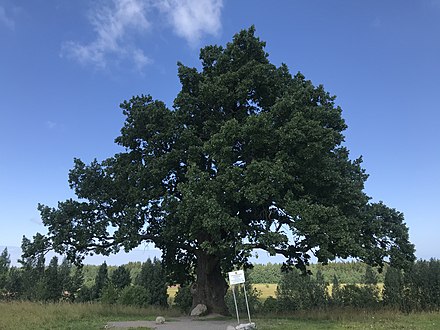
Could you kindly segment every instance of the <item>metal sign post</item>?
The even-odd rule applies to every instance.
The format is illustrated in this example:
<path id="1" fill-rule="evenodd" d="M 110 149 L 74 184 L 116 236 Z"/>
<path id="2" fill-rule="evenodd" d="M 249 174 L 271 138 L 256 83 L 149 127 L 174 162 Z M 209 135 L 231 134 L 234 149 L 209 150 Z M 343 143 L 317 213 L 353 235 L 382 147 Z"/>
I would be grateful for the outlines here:
<path id="1" fill-rule="evenodd" d="M 235 292 L 235 285 L 232 285 L 232 289 L 234 300 L 236 312 L 237 318 L 237 323 L 240 324 L 239 315 L 237 303 Z"/>
<path id="2" fill-rule="evenodd" d="M 237 325 L 236 329 L 254 329 L 256 328 L 254 323 L 251 323 L 251 319 L 249 306 L 246 289 L 245 286 L 245 277 L 244 272 L 243 270 L 240 270 L 231 272 L 228 273 L 230 285 L 232 286 L 232 290 L 233 294 L 237 317 L 238 327 Z M 240 324 L 239 314 L 237 302 L 235 292 L 235 285 L 239 285 L 243 283 L 243 287 L 246 305 L 248 315 L 249 323 L 247 324 Z"/>

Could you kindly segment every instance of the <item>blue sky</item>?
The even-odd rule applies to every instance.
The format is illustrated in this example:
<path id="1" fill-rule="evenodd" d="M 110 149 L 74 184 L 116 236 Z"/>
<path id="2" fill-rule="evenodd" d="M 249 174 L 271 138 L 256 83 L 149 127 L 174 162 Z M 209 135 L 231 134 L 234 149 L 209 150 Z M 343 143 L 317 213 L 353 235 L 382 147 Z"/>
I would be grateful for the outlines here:
<path id="1" fill-rule="evenodd" d="M 363 155 L 365 169 L 370 175 L 365 191 L 376 201 L 380 200 L 404 213 L 419 258 L 440 257 L 439 222 L 438 210 L 440 178 L 438 167 L 440 159 L 439 101 L 440 89 L 440 0 L 392 0 L 278 1 L 240 0 L 109 0 L 105 1 L 67 0 L 0 0 L 0 133 L 1 143 L 0 180 L 0 246 L 20 246 L 22 235 L 30 237 L 38 231 L 44 232 L 36 207 L 38 203 L 55 206 L 57 202 L 74 196 L 68 187 L 67 175 L 75 156 L 88 162 L 96 158 L 101 160 L 119 151 L 113 140 L 118 134 L 124 119 L 118 105 L 132 96 L 143 93 L 164 101 L 170 106 L 180 87 L 176 73 L 176 61 L 198 67 L 198 49 L 209 44 L 225 44 L 240 30 L 254 24 L 261 39 L 266 41 L 270 60 L 276 64 L 286 63 L 293 73 L 300 71 L 315 84 L 324 84 L 326 90 L 335 95 L 349 127 L 346 133 L 346 143 L 353 158 Z"/>

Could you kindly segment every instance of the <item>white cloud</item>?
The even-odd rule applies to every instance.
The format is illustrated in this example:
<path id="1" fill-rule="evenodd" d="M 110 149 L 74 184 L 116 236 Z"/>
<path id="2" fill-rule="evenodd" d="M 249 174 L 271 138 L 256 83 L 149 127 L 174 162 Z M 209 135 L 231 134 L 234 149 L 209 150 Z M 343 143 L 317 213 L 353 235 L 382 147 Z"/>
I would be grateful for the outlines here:
<path id="1" fill-rule="evenodd" d="M 204 34 L 217 35 L 221 28 L 221 12 L 223 5 L 223 0 L 112 0 L 109 5 L 102 6 L 92 11 L 88 17 L 96 35 L 94 40 L 86 44 L 75 41 L 68 41 L 63 44 L 61 55 L 75 60 L 82 64 L 91 64 L 99 68 L 106 68 L 111 60 L 129 59 L 135 65 L 136 69 L 140 70 L 153 61 L 142 50 L 134 44 L 131 33 L 137 33 L 145 37 L 145 33 L 150 30 L 153 21 L 148 15 L 153 13 L 165 15 L 168 22 L 173 28 L 175 33 L 186 40 L 192 46 L 196 45 Z"/>
<path id="2" fill-rule="evenodd" d="M 132 58 L 134 63 L 136 67 L 136 69 L 141 70 L 147 65 L 152 63 L 152 60 L 148 57 L 146 56 L 142 50 L 138 49 L 134 49 L 132 53 Z"/>
<path id="3" fill-rule="evenodd" d="M 8 16 L 4 7 L 0 6 L 0 24 L 2 24 L 11 30 L 14 30 L 15 26 L 15 23 L 13 19 L 9 17 Z"/>
<path id="4" fill-rule="evenodd" d="M 215 35 L 221 30 L 221 12 L 223 5 L 223 0 L 160 0 L 157 4 L 160 10 L 166 13 L 169 17 L 176 34 L 186 39 L 189 43 L 193 45 L 199 42 L 204 33 Z"/>
<path id="5" fill-rule="evenodd" d="M 142 59 L 139 54 L 143 54 L 141 50 L 136 48 L 127 41 L 127 36 L 131 31 L 143 32 L 147 31 L 150 25 L 146 15 L 146 2 L 141 0 L 112 0 L 112 7 L 102 7 L 91 13 L 89 18 L 96 34 L 96 39 L 90 43 L 85 45 L 74 41 L 65 42 L 62 48 L 62 54 L 74 59 L 83 64 L 92 64 L 100 68 L 106 68 L 109 55 L 113 55 L 119 58 L 124 58 L 131 57 L 138 64 L 140 60 L 144 65 L 149 61 L 145 55 Z"/>
<path id="6" fill-rule="evenodd" d="M 57 125 L 58 124 L 54 122 L 49 120 L 50 121 L 46 121 L 45 126 L 49 129 L 54 129 Z"/>

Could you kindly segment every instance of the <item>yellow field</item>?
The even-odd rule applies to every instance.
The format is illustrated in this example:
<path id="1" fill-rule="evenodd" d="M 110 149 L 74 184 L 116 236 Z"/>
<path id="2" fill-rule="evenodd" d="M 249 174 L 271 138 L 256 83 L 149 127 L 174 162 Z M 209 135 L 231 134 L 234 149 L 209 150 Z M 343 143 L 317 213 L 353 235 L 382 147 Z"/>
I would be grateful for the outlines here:
<path id="1" fill-rule="evenodd" d="M 253 284 L 252 287 L 256 288 L 261 294 L 259 299 L 264 300 L 266 299 L 270 296 L 275 297 L 276 294 L 277 284 L 267 283 L 261 283 L 257 284 Z M 174 299 L 175 294 L 177 293 L 178 287 L 179 286 L 173 286 L 168 288 L 167 292 L 168 292 L 169 297 L 171 304 Z M 377 286 L 379 290 L 379 297 L 383 296 L 382 295 L 383 287 L 383 283 L 378 283 Z M 330 296 L 332 293 L 332 284 L 327 285 L 327 290 Z M 342 287 L 346 284 L 341 284 Z"/>
<path id="2" fill-rule="evenodd" d="M 270 296 L 275 297 L 275 293 L 277 288 L 277 284 L 271 284 L 261 283 L 259 284 L 253 284 L 252 286 L 261 292 L 260 299 L 264 300 L 268 298 Z"/>

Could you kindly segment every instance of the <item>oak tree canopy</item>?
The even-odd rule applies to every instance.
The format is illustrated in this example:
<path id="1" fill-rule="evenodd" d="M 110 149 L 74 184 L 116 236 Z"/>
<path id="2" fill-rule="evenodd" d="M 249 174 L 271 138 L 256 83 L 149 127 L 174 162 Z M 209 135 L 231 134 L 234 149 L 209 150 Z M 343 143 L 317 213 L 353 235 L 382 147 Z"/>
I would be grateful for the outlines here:
<path id="1" fill-rule="evenodd" d="M 367 175 L 361 165 L 361 158 L 351 160 L 347 148 L 343 145 L 346 126 L 335 100 L 321 85 L 315 86 L 300 73 L 292 75 L 284 64 L 278 67 L 270 63 L 264 42 L 255 36 L 255 28 L 238 32 L 227 46 L 208 46 L 200 50 L 201 69 L 193 68 L 178 63 L 178 76 L 182 86 L 171 109 L 162 102 L 147 95 L 136 96 L 120 104 L 126 119 L 120 134 L 115 141 L 126 150 L 104 160 L 87 164 L 76 158 L 68 181 L 78 198 L 59 202 L 56 208 L 39 204 L 42 219 L 48 231 L 45 235 L 37 234 L 32 241 L 24 238 L 23 245 L 25 256 L 52 249 L 77 261 L 92 252 L 106 255 L 124 249 L 128 251 L 146 242 L 151 242 L 162 251 L 164 263 L 170 283 L 181 283 L 193 279 L 193 304 L 205 303 L 210 312 L 225 313 L 226 272 L 247 264 L 251 251 L 257 248 L 286 257 L 286 265 L 304 269 L 312 256 L 324 263 L 335 259 L 353 257 L 372 265 L 382 265 L 385 261 L 399 267 L 414 261 L 414 246 L 409 242 L 408 231 L 401 213 L 381 203 L 372 203 L 363 190 Z"/>

